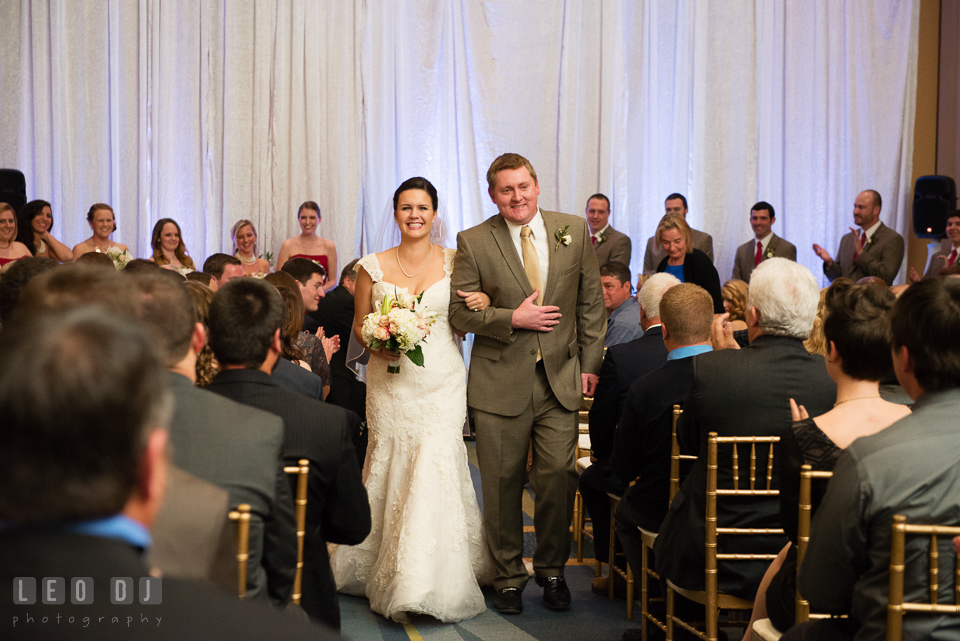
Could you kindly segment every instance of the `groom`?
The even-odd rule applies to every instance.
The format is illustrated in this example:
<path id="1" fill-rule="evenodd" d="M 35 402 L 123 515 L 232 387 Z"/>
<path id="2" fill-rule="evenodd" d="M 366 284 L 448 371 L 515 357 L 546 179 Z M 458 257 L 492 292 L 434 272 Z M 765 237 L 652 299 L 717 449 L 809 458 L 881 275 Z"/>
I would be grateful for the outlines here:
<path id="1" fill-rule="evenodd" d="M 523 562 L 522 496 L 529 443 L 533 442 L 533 462 L 529 479 L 536 496 L 534 523 L 537 545 L 533 560 L 537 583 L 544 587 L 544 604 L 552 610 L 567 610 L 571 596 L 562 575 L 570 551 L 569 530 L 578 478 L 575 469 L 575 448 L 578 436 L 577 415 L 584 394 L 593 395 L 601 362 L 606 320 L 597 261 L 584 218 L 538 209 L 539 188 L 535 170 L 525 157 L 510 153 L 498 157 L 487 170 L 488 192 L 501 213 L 460 234 L 451 286 L 450 321 L 455 328 L 475 334 L 468 388 L 468 405 L 473 408 L 477 432 L 477 451 L 481 473 L 486 537 L 497 568 L 495 610 L 509 615 L 522 613 L 521 593 L 529 578 Z M 479 312 L 469 309 L 457 291 L 484 291 L 491 299 L 490 306 Z"/>

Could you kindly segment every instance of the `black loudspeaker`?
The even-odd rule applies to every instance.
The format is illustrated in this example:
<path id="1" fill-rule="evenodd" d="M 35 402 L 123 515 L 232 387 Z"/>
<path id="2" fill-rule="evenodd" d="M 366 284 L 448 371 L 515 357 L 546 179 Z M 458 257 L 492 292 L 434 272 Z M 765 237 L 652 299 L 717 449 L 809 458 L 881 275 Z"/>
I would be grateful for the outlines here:
<path id="1" fill-rule="evenodd" d="M 919 238 L 927 238 L 942 239 L 945 235 L 945 230 L 947 218 L 956 213 L 957 198 L 955 181 L 952 177 L 933 175 L 917 178 L 915 185 L 913 204 L 913 225 L 915 234 Z"/>
<path id="2" fill-rule="evenodd" d="M 27 202 L 25 184 L 25 177 L 21 171 L 13 169 L 0 169 L 0 202 L 4 202 L 9 203 L 18 213 Z"/>

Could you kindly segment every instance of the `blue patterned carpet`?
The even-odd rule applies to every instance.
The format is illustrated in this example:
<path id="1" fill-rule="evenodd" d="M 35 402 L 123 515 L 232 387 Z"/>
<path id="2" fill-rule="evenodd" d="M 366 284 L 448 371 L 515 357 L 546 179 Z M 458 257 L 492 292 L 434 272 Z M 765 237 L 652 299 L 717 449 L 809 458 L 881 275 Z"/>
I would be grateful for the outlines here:
<path id="1" fill-rule="evenodd" d="M 428 616 L 415 617 L 406 625 L 392 622 L 370 611 L 367 599 L 340 595 L 343 636 L 356 641 L 485 641 L 576 640 L 619 641 L 625 629 L 638 627 L 639 620 L 626 620 L 626 605 L 623 599 L 611 601 L 591 593 L 591 583 L 595 575 L 592 543 L 587 539 L 583 565 L 577 565 L 575 547 L 571 553 L 571 561 L 566 568 L 565 575 L 572 594 L 572 605 L 569 611 L 561 613 L 552 612 L 542 605 L 542 590 L 532 579 L 523 593 L 524 611 L 521 615 L 503 616 L 492 610 L 493 590 L 485 590 L 488 610 L 475 618 L 455 624 L 443 624 Z M 528 558 L 535 547 L 535 536 L 532 530 L 533 499 L 528 488 L 529 500 L 524 501 L 525 542 L 524 553 Z M 482 504 L 479 475 L 476 465 L 474 443 L 467 443 L 474 485 Z M 639 616 L 639 603 L 634 616 Z"/>

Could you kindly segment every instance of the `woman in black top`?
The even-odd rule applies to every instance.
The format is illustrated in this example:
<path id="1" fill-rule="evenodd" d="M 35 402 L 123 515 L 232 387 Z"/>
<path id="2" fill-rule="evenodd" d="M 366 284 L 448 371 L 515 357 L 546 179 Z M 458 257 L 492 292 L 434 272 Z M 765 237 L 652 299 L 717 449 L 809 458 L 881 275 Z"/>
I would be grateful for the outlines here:
<path id="1" fill-rule="evenodd" d="M 719 276 L 708 256 L 701 251 L 693 247 L 691 230 L 682 214 L 667 214 L 661 219 L 656 232 L 656 242 L 661 245 L 667 255 L 658 265 L 657 272 L 667 272 L 673 274 L 683 282 L 692 283 L 704 288 L 712 297 L 714 304 L 714 313 L 719 314 L 724 312 Z"/>

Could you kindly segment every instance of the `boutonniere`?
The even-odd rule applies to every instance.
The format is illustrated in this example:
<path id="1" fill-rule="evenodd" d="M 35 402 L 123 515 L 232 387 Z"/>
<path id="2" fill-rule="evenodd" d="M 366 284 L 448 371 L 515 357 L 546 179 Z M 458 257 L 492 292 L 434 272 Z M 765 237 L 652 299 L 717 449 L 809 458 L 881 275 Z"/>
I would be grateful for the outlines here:
<path id="1" fill-rule="evenodd" d="M 773 258 L 775 255 L 774 251 L 772 248 L 768 248 L 765 254 L 766 259 Z"/>
<path id="2" fill-rule="evenodd" d="M 561 229 L 555 230 L 555 239 L 558 241 L 555 247 L 555 251 L 559 248 L 560 244 L 568 245 L 572 242 L 572 238 L 568 232 L 569 228 L 569 225 L 567 225 Z"/>
<path id="3" fill-rule="evenodd" d="M 873 235 L 868 237 L 866 243 L 863 247 L 867 247 L 875 243 L 876 237 L 877 236 Z"/>
<path id="4" fill-rule="evenodd" d="M 606 236 L 605 232 L 602 232 L 596 236 L 597 239 L 596 244 L 601 244 L 606 241 Z"/>

